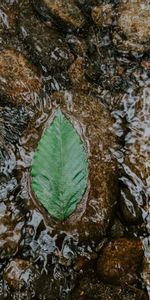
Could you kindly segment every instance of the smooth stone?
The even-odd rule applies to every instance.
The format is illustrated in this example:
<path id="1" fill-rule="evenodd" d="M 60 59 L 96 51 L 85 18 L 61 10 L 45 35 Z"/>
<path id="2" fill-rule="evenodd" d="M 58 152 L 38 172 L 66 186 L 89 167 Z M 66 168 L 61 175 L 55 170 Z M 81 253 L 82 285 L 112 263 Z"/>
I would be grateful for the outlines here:
<path id="1" fill-rule="evenodd" d="M 86 55 L 88 48 L 86 40 L 82 36 L 78 36 L 72 33 L 68 33 L 66 36 L 66 40 L 71 50 L 71 52 L 76 56 L 74 57 L 80 58 L 82 59 L 83 57 L 86 58 Z"/>
<path id="2" fill-rule="evenodd" d="M 23 3 L 20 7 L 19 24 L 20 35 L 29 54 L 30 59 L 45 73 L 50 72 L 51 75 L 56 76 L 57 73 L 61 73 L 65 71 L 74 60 L 74 56 L 71 52 L 67 44 L 63 35 L 53 27 L 45 24 L 35 15 L 33 10 L 31 4 L 27 2 L 28 3 Z"/>
<path id="3" fill-rule="evenodd" d="M 98 1 L 96 0 L 76 0 L 76 1 L 78 5 L 81 9 L 84 15 L 86 16 L 88 21 L 89 21 L 90 16 L 91 18 L 91 13 L 92 7 L 98 5 Z"/>
<path id="4" fill-rule="evenodd" d="M 79 8 L 76 4 L 76 1 L 72 0 L 56 0 L 58 1 L 52 0 L 33 0 L 33 3 L 37 11 L 44 17 L 49 20 L 53 20 L 57 26 L 60 26 L 62 30 L 63 28 L 67 26 L 69 28 L 69 32 L 71 28 L 74 29 L 81 29 L 85 24 L 85 20 L 83 15 Z"/>
<path id="5" fill-rule="evenodd" d="M 85 271 L 78 279 L 78 284 L 74 290 L 69 296 L 69 300 L 76 299 L 80 300 L 84 299 L 89 300 L 138 300 L 148 300 L 148 296 L 146 291 L 140 289 L 133 285 L 134 286 L 128 285 L 119 285 L 115 286 L 115 285 L 106 284 L 99 280 L 98 279 L 95 275 L 95 272 L 93 268 L 90 272 L 86 270 Z"/>
<path id="6" fill-rule="evenodd" d="M 125 227 L 121 222 L 121 221 L 118 217 L 114 217 L 116 218 L 114 219 L 112 224 L 110 225 L 109 236 L 114 239 L 119 238 L 124 236 L 125 228 Z"/>
<path id="7" fill-rule="evenodd" d="M 92 18 L 95 24 L 99 27 L 104 26 L 104 27 L 112 25 L 113 17 L 113 9 L 111 4 L 104 4 L 97 6 L 93 7 L 91 12 Z"/>
<path id="8" fill-rule="evenodd" d="M 28 282 L 30 281 L 31 273 L 31 265 L 30 261 L 23 260 L 18 258 L 13 259 L 15 260 L 10 260 L 10 261 L 6 267 L 3 272 L 3 276 L 4 278 L 7 282 L 10 288 L 12 288 L 15 290 L 20 290 L 24 287 L 28 286 Z"/>
<path id="9" fill-rule="evenodd" d="M 127 0 L 123 2 L 125 3 L 120 3 L 120 5 L 118 5 L 116 16 L 117 29 L 113 36 L 113 41 L 117 48 L 122 51 L 129 51 L 142 52 L 150 50 L 150 10 L 149 1 L 144 1 L 142 0 L 134 1 Z"/>
<path id="10" fill-rule="evenodd" d="M 135 283 L 139 280 L 139 275 L 142 269 L 143 249 L 141 240 L 138 238 L 134 238 L 130 239 L 122 237 L 108 242 L 103 248 L 99 257 L 97 265 L 97 270 L 98 274 L 103 281 L 114 284 L 118 285 L 123 284 L 123 285 Z"/>
<path id="11" fill-rule="evenodd" d="M 25 56 L 19 52 L 13 49 L 5 49 L 0 52 L 0 68 L 1 72 L 0 81 L 0 95 L 2 99 L 6 99 L 10 102 L 16 105 L 17 104 L 29 105 L 33 104 L 34 99 L 36 94 L 40 93 L 42 86 L 42 81 L 35 67 L 31 65 Z"/>
<path id="12" fill-rule="evenodd" d="M 83 58 L 79 57 L 73 62 L 68 70 L 68 71 L 72 85 L 76 90 L 87 91 L 89 90 L 89 86 L 90 86 L 89 82 L 87 81 L 86 80 L 84 72 L 85 72 L 85 60 Z"/>
<path id="13" fill-rule="evenodd" d="M 24 217 L 20 211 L 16 208 L 14 204 L 10 202 L 5 203 L 1 202 L 0 205 L 0 255 L 1 259 L 9 258 L 15 256 L 19 249 L 22 238 L 22 229 L 24 225 Z"/>
<path id="14" fill-rule="evenodd" d="M 141 207 L 139 205 L 135 200 L 134 194 L 132 195 L 130 190 L 126 187 L 125 187 L 121 189 L 121 195 L 119 203 L 121 213 L 123 218 L 127 225 L 128 224 L 138 224 L 143 222 L 142 213 Z"/>
<path id="15" fill-rule="evenodd" d="M 17 7 L 16 3 L 9 3 L 9 6 L 6 0 L 1 0 L 0 5 L 0 34 L 4 32 L 13 31 L 15 29 L 17 21 Z"/>

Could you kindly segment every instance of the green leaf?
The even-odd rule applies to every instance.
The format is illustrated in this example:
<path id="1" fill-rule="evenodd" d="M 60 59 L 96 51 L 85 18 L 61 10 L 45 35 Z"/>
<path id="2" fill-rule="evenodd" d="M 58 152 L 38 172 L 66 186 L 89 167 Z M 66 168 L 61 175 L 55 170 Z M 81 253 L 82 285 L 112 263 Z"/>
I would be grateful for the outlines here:
<path id="1" fill-rule="evenodd" d="M 70 216 L 75 210 L 77 205 L 82 198 L 87 185 L 88 169 L 88 163 L 87 152 L 83 142 L 72 124 L 60 110 L 57 110 L 53 121 L 45 131 L 36 149 L 32 164 L 32 169 L 31 173 L 32 177 L 32 187 L 38 199 L 48 211 L 53 216 L 60 220 L 63 220 Z"/>

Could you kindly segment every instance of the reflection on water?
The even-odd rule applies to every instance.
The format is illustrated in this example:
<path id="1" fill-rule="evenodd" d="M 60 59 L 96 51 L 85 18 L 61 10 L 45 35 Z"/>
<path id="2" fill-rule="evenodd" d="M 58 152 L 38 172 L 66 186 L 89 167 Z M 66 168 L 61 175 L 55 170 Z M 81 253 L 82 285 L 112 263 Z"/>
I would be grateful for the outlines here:
<path id="1" fill-rule="evenodd" d="M 63 1 L 33 0 L 1 0 L 0 7 L 0 207 L 0 299 L 37 299 L 105 299 L 142 300 L 150 298 L 150 130 L 150 16 L 149 1 L 73 0 Z M 66 221 L 60 223 L 53 219 L 38 202 L 31 188 L 31 164 L 36 146 L 52 116 L 52 112 L 59 106 L 76 121 L 75 126 L 87 143 L 88 148 L 90 176 L 88 190 L 74 214 Z"/>
<path id="2" fill-rule="evenodd" d="M 122 153 L 115 153 L 121 168 L 122 174 L 120 180 L 123 185 L 121 192 L 122 197 L 131 213 L 136 217 L 136 213 L 139 207 L 140 208 L 146 229 L 146 233 L 141 238 L 143 242 L 144 253 L 145 255 L 144 264 L 143 277 L 147 284 L 148 290 L 150 294 L 150 270 L 149 266 L 150 262 L 149 240 L 150 228 L 150 205 L 149 201 L 150 197 L 150 118 L 149 120 L 150 112 L 150 81 L 147 73 L 146 72 L 142 74 L 135 74 L 139 89 L 137 93 L 131 87 L 128 91 L 128 93 L 123 96 L 121 103 L 121 110 L 115 111 L 112 113 L 116 118 L 115 129 L 118 134 L 124 136 L 124 146 L 120 151 Z M 137 208 L 132 205 L 134 201 Z M 125 136 L 124 135 L 124 129 L 126 133 Z"/>

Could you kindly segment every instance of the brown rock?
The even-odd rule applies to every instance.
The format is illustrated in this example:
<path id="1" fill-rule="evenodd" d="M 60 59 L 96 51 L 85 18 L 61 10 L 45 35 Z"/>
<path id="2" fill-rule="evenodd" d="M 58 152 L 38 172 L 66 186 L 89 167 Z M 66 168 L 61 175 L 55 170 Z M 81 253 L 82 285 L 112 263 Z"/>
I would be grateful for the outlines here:
<path id="1" fill-rule="evenodd" d="M 17 16 L 15 3 L 11 3 L 7 4 L 5 0 L 1 0 L 0 5 L 0 33 L 4 31 L 5 30 L 14 30 L 15 26 L 16 26 Z"/>
<path id="2" fill-rule="evenodd" d="M 116 32 L 114 35 L 114 42 L 118 48 L 118 49 L 122 50 L 142 52 L 150 49 L 150 12 L 149 1 L 137 0 L 139 1 L 130 1 L 126 0 L 125 2 L 120 4 L 118 7 L 118 13 L 116 14 L 117 22 L 118 27 Z M 124 36 L 125 38 L 122 37 Z"/>
<path id="3" fill-rule="evenodd" d="M 141 274 L 146 286 L 147 290 L 149 294 L 150 297 L 150 252 L 149 241 L 150 243 L 149 239 L 149 235 L 148 237 L 143 238 L 142 242 L 143 242 L 144 255 L 143 264 L 143 269 Z"/>
<path id="4" fill-rule="evenodd" d="M 95 99 L 91 97 L 74 92 L 73 94 L 67 90 L 65 93 L 61 92 L 55 93 L 50 96 L 51 104 L 51 108 L 55 109 L 59 107 L 69 116 L 83 138 L 87 146 L 89 154 L 89 183 L 85 194 L 82 200 L 79 204 L 76 210 L 66 221 L 62 222 L 57 221 L 52 218 L 43 209 L 43 213 L 47 219 L 47 221 L 57 232 L 64 231 L 72 235 L 77 235 L 80 241 L 85 241 L 90 243 L 93 241 L 99 240 L 106 232 L 113 213 L 113 209 L 118 197 L 118 187 L 116 166 L 110 154 L 110 147 L 116 146 L 116 140 L 111 131 L 113 120 L 104 106 Z M 47 126 L 45 122 L 44 127 L 38 128 L 37 133 L 33 135 L 38 137 L 33 146 L 32 144 L 25 145 L 31 152 L 34 151 L 44 129 Z M 29 134 L 27 129 L 25 136 Z M 52 111 L 48 110 L 49 116 Z M 35 125 L 33 125 L 34 129 L 35 132 Z M 30 129 L 30 135 L 32 130 Z"/>
<path id="5" fill-rule="evenodd" d="M 112 239 L 116 239 L 124 236 L 125 229 L 125 225 L 124 227 L 120 220 L 116 217 L 114 220 L 109 232 L 110 232 L 110 235 Z"/>
<path id="6" fill-rule="evenodd" d="M 31 268 L 31 263 L 28 261 L 16 258 L 16 259 L 10 261 L 4 270 L 4 278 L 8 283 L 9 287 L 19 290 L 23 287 L 26 286 L 30 278 Z"/>
<path id="7" fill-rule="evenodd" d="M 51 20 L 53 18 L 54 22 L 56 19 L 56 25 L 59 25 L 58 22 L 62 23 L 65 27 L 66 25 L 73 28 L 78 29 L 82 28 L 85 23 L 85 19 L 80 10 L 76 4 L 74 0 L 57 0 L 59 1 L 51 0 L 38 0 L 34 1 L 33 1 L 36 8 L 42 14 L 43 17 L 43 13 L 46 18 Z"/>
<path id="8" fill-rule="evenodd" d="M 38 75 L 36 68 L 30 64 L 24 55 L 19 52 L 12 49 L 7 49 L 0 51 L 0 68 L 1 72 L 0 81 L 0 89 L 1 89 L 0 93 L 3 99 L 5 96 L 10 102 L 19 104 L 21 103 L 27 105 L 33 104 L 32 103 L 36 93 L 39 93 L 42 86 L 42 82 Z"/>
<path id="9" fill-rule="evenodd" d="M 81 256 L 77 255 L 76 259 L 74 261 L 74 266 L 73 266 L 75 271 L 79 272 L 84 270 L 88 268 L 89 266 L 93 265 L 95 261 L 97 258 L 97 254 L 94 252 L 90 252 L 92 253 L 83 253 L 85 254 Z"/>
<path id="10" fill-rule="evenodd" d="M 94 270 L 90 272 L 86 270 L 84 274 L 82 274 L 81 278 L 78 279 L 78 285 L 75 289 L 71 294 L 69 298 L 69 300 L 75 299 L 82 300 L 95 300 L 93 299 L 100 300 L 148 300 L 148 296 L 146 292 L 137 288 L 133 286 L 125 286 L 127 285 L 120 286 L 116 286 L 108 284 L 105 284 L 96 278 Z"/>
<path id="11" fill-rule="evenodd" d="M 138 276 L 141 270 L 141 265 L 143 256 L 143 252 L 142 243 L 140 239 L 132 239 L 132 240 L 125 238 L 121 238 L 114 240 L 110 241 L 107 245 L 105 245 L 98 260 L 97 269 L 99 275 L 104 281 L 115 284 L 130 284 L 137 281 L 137 276 Z"/>
<path id="12" fill-rule="evenodd" d="M 22 238 L 21 233 L 24 223 L 24 219 L 23 217 L 16 207 L 12 204 L 7 204 L 7 206 L 2 202 L 1 201 L 0 208 L 0 255 L 1 259 L 8 257 L 14 256 L 17 252 Z"/>
<path id="13" fill-rule="evenodd" d="M 141 62 L 141 66 L 146 69 L 150 70 L 150 60 L 144 60 Z"/>
<path id="14" fill-rule="evenodd" d="M 88 49 L 88 46 L 86 41 L 83 37 L 79 36 L 76 36 L 76 35 L 72 33 L 73 34 L 67 34 L 66 38 L 67 42 L 69 45 L 71 50 L 75 56 L 79 56 L 81 60 L 81 57 L 86 57 L 86 53 Z"/>
<path id="15" fill-rule="evenodd" d="M 85 65 L 84 59 L 79 57 L 75 61 L 70 67 L 68 71 L 73 87 L 79 90 L 88 90 L 89 86 L 89 83 L 85 80 L 84 71 L 84 63 Z"/>
<path id="16" fill-rule="evenodd" d="M 24 42 L 25 48 L 27 45 L 27 50 L 29 54 L 30 58 L 36 65 L 40 66 L 42 71 L 45 73 L 48 71 L 51 75 L 55 76 L 58 72 L 60 77 L 62 72 L 66 70 L 74 60 L 74 56 L 71 52 L 69 47 L 66 42 L 62 34 L 57 31 L 56 29 L 51 26 L 48 26 L 43 22 L 39 19 L 37 17 L 34 13 L 33 9 L 30 2 L 28 1 L 20 5 L 19 26 L 20 33 Z"/>
<path id="17" fill-rule="evenodd" d="M 99 27 L 103 26 L 105 26 L 103 27 L 108 26 L 112 24 L 113 11 L 112 6 L 111 4 L 105 4 L 97 6 L 96 6 L 92 8 L 92 13 L 91 11 L 92 18 L 95 24 Z"/>

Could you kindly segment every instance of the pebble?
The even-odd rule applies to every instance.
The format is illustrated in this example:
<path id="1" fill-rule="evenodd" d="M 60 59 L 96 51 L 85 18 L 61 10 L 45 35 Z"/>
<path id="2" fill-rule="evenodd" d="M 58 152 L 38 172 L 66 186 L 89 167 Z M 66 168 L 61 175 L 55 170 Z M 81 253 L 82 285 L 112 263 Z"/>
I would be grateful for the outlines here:
<path id="1" fill-rule="evenodd" d="M 150 10 L 149 1 L 145 1 L 141 0 L 135 1 L 126 0 L 118 6 L 118 11 L 116 15 L 117 29 L 114 35 L 113 40 L 118 49 L 122 51 L 126 51 L 141 52 L 150 50 Z"/>
<path id="2" fill-rule="evenodd" d="M 29 54 L 30 59 L 39 67 L 44 74 L 49 72 L 51 76 L 64 72 L 74 60 L 74 56 L 71 52 L 66 42 L 64 37 L 61 33 L 51 26 L 48 26 L 39 20 L 37 16 L 35 15 L 30 3 L 26 3 L 20 7 L 19 24 L 20 35 Z"/>
<path id="3" fill-rule="evenodd" d="M 15 290 L 20 290 L 28 285 L 28 281 L 30 280 L 31 270 L 31 265 L 30 261 L 26 261 L 18 258 L 15 259 L 10 261 L 4 270 L 3 274 L 4 278 L 7 282 L 9 286 Z"/>
<path id="4" fill-rule="evenodd" d="M 146 291 L 143 291 L 133 285 L 134 286 L 119 285 L 115 286 L 115 285 L 106 284 L 100 281 L 95 277 L 95 273 L 93 269 L 89 272 L 85 271 L 78 279 L 78 285 L 75 289 L 71 294 L 69 298 L 69 300 L 75 299 L 82 300 L 113 300 L 148 300 L 148 296 Z"/>
<path id="5" fill-rule="evenodd" d="M 0 52 L 0 67 L 1 71 L 0 82 L 0 95 L 2 99 L 5 98 L 11 103 L 17 105 L 23 104 L 24 105 L 31 105 L 34 99 L 35 94 L 39 93 L 42 86 L 42 81 L 38 74 L 37 69 L 33 66 L 30 63 L 24 55 L 17 51 L 13 49 L 5 49 Z"/>
<path id="6" fill-rule="evenodd" d="M 103 5 L 95 6 L 92 8 L 92 13 L 91 11 L 92 18 L 95 24 L 99 27 L 104 26 L 104 27 L 106 26 L 110 26 L 112 24 L 113 18 L 112 20 L 113 16 L 113 12 L 112 5 L 110 4 L 101 4 Z"/>
<path id="7" fill-rule="evenodd" d="M 15 206 L 12 202 L 4 204 L 6 203 L 1 202 L 0 207 L 0 253 L 1 259 L 12 257 L 17 254 L 22 238 L 22 234 L 21 236 L 22 229 L 24 225 L 24 218 L 20 212 Z"/>
<path id="8" fill-rule="evenodd" d="M 103 248 L 99 257 L 97 265 L 97 270 L 98 274 L 103 281 L 106 282 L 118 285 L 123 284 L 123 285 L 127 284 L 131 284 L 139 280 L 139 275 L 142 267 L 143 251 L 142 244 L 141 240 L 137 238 L 133 239 L 130 239 L 122 237 L 108 242 Z"/>
<path id="9" fill-rule="evenodd" d="M 77 29 L 75 30 L 80 29 L 84 26 L 85 22 L 84 16 L 83 15 L 79 8 L 76 4 L 76 1 L 72 0 L 56 0 L 58 1 L 52 0 L 35 0 L 33 2 L 37 10 L 43 16 L 49 20 L 54 20 L 57 26 L 61 26 L 62 30 L 64 26 L 69 28 L 70 32 L 70 28 Z"/>
<path id="10" fill-rule="evenodd" d="M 87 90 L 89 89 L 89 85 L 88 81 L 86 81 L 84 73 L 84 68 L 85 62 L 83 58 L 79 57 L 78 57 L 70 67 L 68 71 L 72 85 L 76 90 L 88 91 Z"/>

